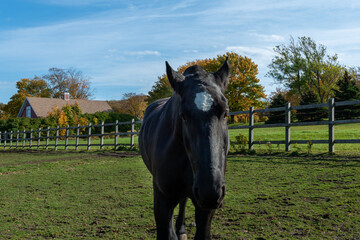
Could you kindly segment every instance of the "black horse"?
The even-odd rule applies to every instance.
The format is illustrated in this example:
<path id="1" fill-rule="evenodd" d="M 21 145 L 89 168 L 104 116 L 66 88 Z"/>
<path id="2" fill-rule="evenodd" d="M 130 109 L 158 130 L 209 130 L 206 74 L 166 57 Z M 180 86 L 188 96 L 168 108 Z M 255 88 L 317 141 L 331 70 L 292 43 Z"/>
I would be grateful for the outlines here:
<path id="1" fill-rule="evenodd" d="M 225 183 L 224 176 L 229 142 L 227 126 L 227 120 L 228 104 L 224 94 L 229 78 L 229 66 L 227 58 L 222 67 L 216 73 L 208 73 L 202 67 L 195 65 L 186 69 L 183 75 L 175 71 L 166 63 L 167 76 L 174 92 L 170 98 L 158 100 L 150 105 L 146 110 L 139 138 L 139 144 L 142 157 L 147 167 L 153 176 L 154 200 L 154 208 L 157 231 L 157 239 L 186 239 L 184 210 L 187 199 L 191 198 L 196 209 L 195 215 L 196 231 L 195 239 L 210 239 L 211 221 L 216 209 L 221 206 L 225 195 Z M 174 227 L 173 213 L 174 209 L 180 202 L 179 213 L 176 223 L 176 231 Z"/>

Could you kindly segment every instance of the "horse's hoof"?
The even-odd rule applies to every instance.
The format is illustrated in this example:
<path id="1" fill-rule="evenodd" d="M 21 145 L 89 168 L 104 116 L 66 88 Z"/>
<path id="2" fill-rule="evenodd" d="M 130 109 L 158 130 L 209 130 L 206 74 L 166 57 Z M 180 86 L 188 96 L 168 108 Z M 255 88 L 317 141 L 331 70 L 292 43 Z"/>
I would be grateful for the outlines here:
<path id="1" fill-rule="evenodd" d="M 187 240 L 187 235 L 185 234 L 180 234 L 182 235 L 178 235 L 178 239 L 181 240 Z"/>

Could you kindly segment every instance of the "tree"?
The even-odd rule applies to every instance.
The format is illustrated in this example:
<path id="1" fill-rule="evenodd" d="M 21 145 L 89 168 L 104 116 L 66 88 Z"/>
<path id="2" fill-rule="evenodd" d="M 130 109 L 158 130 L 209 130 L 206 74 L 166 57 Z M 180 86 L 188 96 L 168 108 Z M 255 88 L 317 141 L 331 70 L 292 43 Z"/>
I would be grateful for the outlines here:
<path id="1" fill-rule="evenodd" d="M 173 91 L 172 90 L 166 74 L 161 75 L 163 76 L 158 77 L 158 80 L 152 88 L 151 91 L 149 91 L 147 100 L 146 100 L 149 105 L 159 99 L 166 98 L 171 96 Z"/>
<path id="2" fill-rule="evenodd" d="M 216 72 L 222 65 L 227 57 L 231 67 L 230 78 L 228 86 L 225 95 L 227 97 L 230 111 L 240 111 L 249 109 L 250 106 L 261 108 L 265 106 L 263 99 L 267 97 L 264 92 L 264 87 L 259 84 L 259 79 L 257 78 L 258 70 L 257 66 L 250 58 L 238 55 L 237 53 L 227 52 L 226 54 L 217 56 L 217 58 L 200 60 L 188 63 L 178 68 L 179 73 L 185 72 L 186 68 L 195 64 L 202 66 L 207 72 Z"/>
<path id="3" fill-rule="evenodd" d="M 2 103 L 0 103 L 0 120 L 5 120 L 9 118 L 10 117 L 9 114 L 6 113 L 4 109 L 4 108 L 6 105 Z"/>
<path id="4" fill-rule="evenodd" d="M 84 118 L 81 110 L 78 104 L 77 103 L 73 105 L 66 104 L 68 105 L 65 105 L 60 109 L 56 106 L 49 114 L 48 118 L 57 121 L 58 126 L 62 128 L 63 128 L 69 125 L 70 126 L 75 126 L 78 124 L 81 126 L 88 125 L 89 121 L 85 118 Z M 61 129 L 59 133 L 61 137 L 66 134 L 66 129 Z M 85 128 L 81 128 L 81 132 L 85 132 Z M 73 129 L 70 130 L 73 131 Z"/>
<path id="5" fill-rule="evenodd" d="M 125 93 L 122 101 L 110 101 L 108 102 L 114 111 L 118 113 L 121 113 L 130 115 L 138 119 L 142 119 L 144 115 L 144 112 L 147 106 L 147 96 L 139 94 L 131 93 Z"/>
<path id="6" fill-rule="evenodd" d="M 356 85 L 360 87 L 360 66 L 356 66 L 358 67 L 353 67 L 349 68 L 350 75 L 352 76 L 356 84 Z"/>
<path id="7" fill-rule="evenodd" d="M 14 118 L 18 116 L 17 115 L 26 97 L 50 97 L 51 95 L 51 90 L 47 84 L 44 80 L 40 78 L 35 76 L 35 78 L 33 79 L 21 79 L 20 81 L 16 82 L 17 93 L 13 95 L 10 99 L 11 99 L 6 106 L 3 107 L 3 109 L 9 116 Z"/>
<path id="8" fill-rule="evenodd" d="M 288 45 L 280 45 L 275 47 L 274 51 L 277 55 L 272 59 L 272 63 L 268 66 L 270 70 L 267 75 L 275 79 L 275 81 L 283 85 L 292 92 L 297 92 L 302 98 L 306 92 L 307 93 L 311 91 L 318 96 L 319 101 L 322 103 L 328 100 L 334 93 L 337 81 L 342 77 L 343 67 L 339 64 L 337 55 L 328 55 L 326 52 L 326 48 L 324 45 L 318 44 L 309 37 L 299 37 L 297 42 L 291 37 Z"/>
<path id="9" fill-rule="evenodd" d="M 345 101 L 360 100 L 360 87 L 356 85 L 356 83 L 352 75 L 350 75 L 348 71 L 345 71 L 343 78 L 337 83 L 338 88 L 335 92 L 335 96 L 334 97 L 336 102 L 341 101 Z M 360 105 L 352 105 L 350 106 L 337 106 L 335 109 L 335 118 L 338 119 L 347 119 L 358 118 L 360 115 Z"/>
<path id="10" fill-rule="evenodd" d="M 48 84 L 52 90 L 52 94 L 51 97 L 55 98 L 59 98 L 63 97 L 64 93 L 67 92 L 69 93 L 71 98 L 76 99 L 88 99 L 92 94 L 92 90 L 91 90 L 89 78 L 83 75 L 81 71 L 71 68 L 68 69 L 50 68 L 48 73 L 42 77 L 48 82 Z"/>
<path id="11" fill-rule="evenodd" d="M 285 112 L 283 111 L 278 111 L 274 112 L 270 112 L 268 116 L 268 121 L 267 119 L 266 124 L 281 123 L 285 123 Z M 283 94 L 280 93 L 274 96 L 273 96 L 272 100 L 269 106 L 269 108 L 271 108 L 284 107 L 288 101 L 284 98 Z M 291 114 L 291 121 L 293 122 L 295 119 L 295 115 L 293 114 Z"/>
<path id="12" fill-rule="evenodd" d="M 321 121 L 322 119 L 327 117 L 327 110 L 323 108 L 314 108 L 310 109 L 307 109 L 297 110 L 296 117 L 300 122 Z M 300 105 L 304 105 L 317 104 L 319 103 L 319 96 L 312 91 L 310 91 L 305 93 L 304 94 L 300 102 Z"/>
<path id="13" fill-rule="evenodd" d="M 299 94 L 292 92 L 287 91 L 289 90 L 278 88 L 277 87 L 275 91 L 270 93 L 268 97 L 269 100 L 270 98 L 270 101 L 273 101 L 274 97 L 275 99 L 280 93 L 284 98 L 285 100 L 291 104 L 291 106 L 298 106 L 300 103 L 301 98 Z"/>

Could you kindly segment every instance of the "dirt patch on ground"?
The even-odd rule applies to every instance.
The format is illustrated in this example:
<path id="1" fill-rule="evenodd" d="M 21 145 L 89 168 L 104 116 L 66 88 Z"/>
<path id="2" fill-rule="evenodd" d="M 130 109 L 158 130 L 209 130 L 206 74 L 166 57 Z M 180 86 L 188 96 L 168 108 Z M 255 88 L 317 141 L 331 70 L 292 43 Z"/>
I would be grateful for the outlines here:
<path id="1" fill-rule="evenodd" d="M 0 171 L 0 176 L 3 175 L 7 175 L 22 174 L 26 172 L 24 171 L 19 171 L 15 172 L 5 172 L 1 173 Z"/>
<path id="2" fill-rule="evenodd" d="M 67 161 L 76 159 L 77 160 L 81 160 L 93 157 L 109 157 L 126 158 L 139 156 L 141 154 L 138 152 L 129 152 L 125 151 L 113 152 L 103 152 L 97 153 L 85 152 L 86 153 L 84 156 L 84 152 L 69 151 L 49 151 L 27 150 L 9 150 L 7 151 L 1 151 L 0 153 L 11 154 L 29 154 L 53 156 L 61 154 L 65 154 L 70 155 L 65 157 L 59 158 L 53 158 L 40 160 L 20 162 L 16 163 L 2 164 L 0 164 L 0 167 L 16 166 L 20 165 L 33 164 L 37 164 L 49 162 Z"/>
<path id="3" fill-rule="evenodd" d="M 133 157 L 140 156 L 140 153 L 139 152 L 135 152 L 126 151 L 122 152 L 110 152 L 98 153 L 98 155 L 103 156 L 109 156 L 122 158 Z"/>

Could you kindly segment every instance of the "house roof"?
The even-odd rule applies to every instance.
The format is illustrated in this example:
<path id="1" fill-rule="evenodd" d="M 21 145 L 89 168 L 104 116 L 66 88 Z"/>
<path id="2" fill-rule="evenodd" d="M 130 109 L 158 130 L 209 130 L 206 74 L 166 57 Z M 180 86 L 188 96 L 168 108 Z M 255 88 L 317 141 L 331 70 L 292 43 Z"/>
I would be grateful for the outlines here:
<path id="1" fill-rule="evenodd" d="M 73 105 L 77 103 L 82 111 L 82 113 L 87 113 L 104 112 L 113 111 L 109 104 L 105 101 L 90 100 L 76 99 L 72 99 L 66 100 L 54 98 L 27 97 L 24 102 L 19 112 L 20 115 L 24 109 L 26 100 L 29 103 L 37 116 L 38 117 L 47 117 L 53 110 L 56 106 L 60 109 L 65 105 Z"/>

